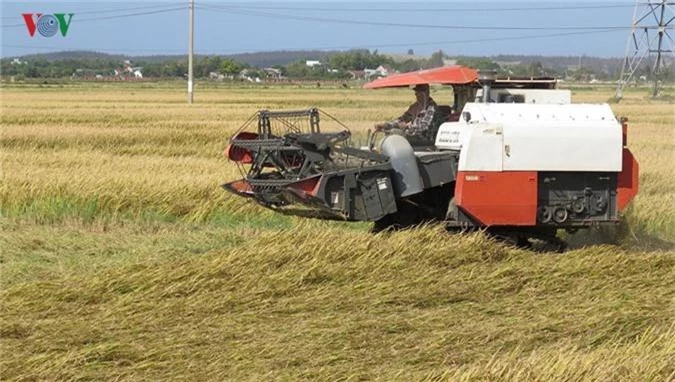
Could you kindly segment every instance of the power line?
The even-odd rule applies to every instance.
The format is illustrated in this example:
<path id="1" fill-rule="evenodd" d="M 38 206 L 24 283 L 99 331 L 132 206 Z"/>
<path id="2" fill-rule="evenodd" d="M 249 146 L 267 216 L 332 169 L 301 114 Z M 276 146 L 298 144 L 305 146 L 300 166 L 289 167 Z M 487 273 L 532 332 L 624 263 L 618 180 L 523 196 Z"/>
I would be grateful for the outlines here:
<path id="1" fill-rule="evenodd" d="M 604 31 L 580 32 L 572 32 L 530 35 L 513 36 L 503 37 L 477 38 L 472 39 L 452 40 L 401 43 L 385 44 L 352 45 L 330 46 L 311 47 L 290 49 L 288 48 L 276 47 L 275 50 L 280 51 L 309 50 L 336 50 L 385 48 L 398 47 L 411 47 L 435 45 L 450 44 L 463 44 L 498 41 L 539 39 L 580 35 L 597 34 L 615 32 L 614 30 L 602 30 Z M 239 49 L 232 50 L 223 50 L 213 53 L 247 53 Z"/>
<path id="2" fill-rule="evenodd" d="M 548 11 L 557 10 L 561 11 L 572 10 L 602 9 L 619 8 L 631 8 L 632 4 L 624 3 L 622 4 L 585 5 L 581 6 L 558 6 L 536 7 L 508 7 L 486 8 L 423 8 L 417 7 L 409 9 L 394 9 L 386 7 L 376 8 L 364 8 L 304 7 L 273 6 L 250 4 L 245 5 L 227 4 L 228 8 L 268 10 L 302 11 L 321 12 L 370 12 L 393 13 L 408 13 L 431 12 L 493 12 L 526 11 L 540 11 L 544 10 Z M 202 4 L 213 7 L 219 5 L 213 5 L 209 3 Z"/>
<path id="3" fill-rule="evenodd" d="M 155 10 L 143 12 L 130 13 L 118 15 L 96 17 L 92 18 L 82 19 L 77 20 L 78 23 L 96 21 L 131 17 L 147 15 L 163 13 L 172 12 L 179 10 L 183 10 L 188 7 L 182 6 L 178 7 L 163 9 Z M 0 25 L 0 28 L 25 27 L 25 24 L 21 23 L 20 24 L 16 24 Z"/>
<path id="4" fill-rule="evenodd" d="M 172 12 L 180 10 L 185 10 L 186 8 L 184 5 L 179 7 L 171 8 L 160 10 L 144 12 L 135 13 L 122 15 L 110 16 L 102 17 L 87 19 L 79 21 L 79 22 L 86 21 L 93 21 L 113 19 L 125 17 L 129 17 L 136 16 L 146 15 L 162 13 Z"/>
<path id="5" fill-rule="evenodd" d="M 370 21 L 341 19 L 307 16 L 299 16 L 284 14 L 254 11 L 249 11 L 241 10 L 225 7 L 218 7 L 207 5 L 201 5 L 197 8 L 218 12 L 234 14 L 282 19 L 290 19 L 294 20 L 344 24 L 357 25 L 377 26 L 411 28 L 438 29 L 471 30 L 501 30 L 524 31 L 547 30 L 585 30 L 589 31 L 596 30 L 626 30 L 631 28 L 624 26 L 595 26 L 575 27 L 565 26 L 557 27 L 553 26 L 539 27 L 520 27 L 498 26 L 482 26 L 450 25 L 416 24 Z"/>
<path id="6" fill-rule="evenodd" d="M 92 10 L 86 10 L 74 12 L 78 15 L 87 14 L 113 13 L 129 11 L 136 10 L 140 10 L 158 8 L 163 8 L 171 6 L 176 6 L 178 3 L 156 3 L 152 5 L 139 6 L 135 7 L 116 8 L 112 9 Z M 16 19 L 20 16 L 4 16 L 0 18 L 0 19 L 5 20 Z"/>
<path id="7" fill-rule="evenodd" d="M 398 13 L 442 12 L 516 12 L 521 11 L 526 12 L 548 10 L 567 11 L 593 9 L 632 8 L 632 4 L 627 3 L 623 4 L 614 4 L 571 6 L 525 7 L 527 8 L 509 7 L 485 8 L 423 8 L 417 7 L 410 9 L 374 8 L 357 8 L 311 7 L 265 6 L 267 5 L 249 4 L 245 5 L 227 4 L 227 8 L 247 9 L 270 10 L 300 11 L 323 12 L 375 12 Z M 166 2 L 138 7 L 109 9 L 105 10 L 79 11 L 77 15 L 88 14 L 111 13 L 126 11 L 145 9 L 160 8 L 170 6 L 175 6 L 177 2 Z M 15 16 L 2 16 L 0 19 L 5 20 L 17 19 Z M 206 6 L 216 7 L 218 3 L 205 3 Z"/>
<path id="8" fill-rule="evenodd" d="M 459 44 L 511 40 L 522 40 L 568 36 L 596 33 L 605 33 L 627 28 L 623 27 L 541 27 L 471 26 L 450 26 L 372 22 L 356 20 L 332 19 L 313 17 L 307 17 L 261 12 L 239 10 L 244 6 L 226 6 L 204 5 L 199 4 L 197 9 L 226 13 L 279 18 L 302 19 L 308 21 L 348 23 L 383 26 L 426 28 L 497 30 L 575 30 L 579 32 L 554 33 L 534 35 L 499 37 L 481 38 L 427 42 L 386 44 L 370 44 L 366 46 L 344 46 L 334 47 L 304 48 L 304 50 L 330 50 L 362 48 L 383 48 L 388 47 L 436 45 L 445 44 Z M 185 5 L 178 7 L 117 15 L 98 17 L 77 21 L 82 22 L 121 18 L 176 11 L 186 9 Z M 163 7 L 168 5 L 154 5 L 150 6 L 93 11 L 89 13 L 106 13 Z M 105 49 L 109 51 L 140 51 L 148 52 L 152 51 L 163 52 L 171 51 L 166 49 Z M 8 47 L 22 47 L 34 49 L 54 49 L 50 47 L 44 47 L 4 45 Z M 581 8 L 602 8 L 598 6 L 587 6 L 583 7 L 555 7 L 568 9 Z M 519 10 L 524 8 L 495 8 L 502 10 Z M 22 24 L 4 25 L 1 27 L 24 26 Z M 263 7 L 247 6 L 247 8 L 258 8 L 263 9 Z M 617 7 L 620 5 L 609 5 L 604 7 Z M 372 8 L 357 8 L 363 10 Z M 277 48 L 284 51 L 289 49 Z M 319 8 L 323 9 L 333 9 L 331 8 Z M 98 47 L 93 50 L 102 49 Z"/>
<path id="9" fill-rule="evenodd" d="M 504 37 L 481 38 L 469 39 L 417 42 L 413 42 L 389 44 L 372 44 L 359 46 L 357 45 L 332 46 L 312 47 L 297 49 L 278 47 L 275 50 L 282 51 L 307 50 L 336 50 L 359 49 L 385 48 L 398 47 L 410 47 L 449 44 L 462 44 L 486 42 L 516 40 L 522 40 L 548 38 L 615 32 L 614 30 L 605 30 L 605 31 L 557 33 L 534 35 L 527 35 Z M 139 49 L 118 49 L 112 48 L 110 49 L 98 47 L 96 48 L 78 48 L 78 50 L 92 50 L 140 52 L 179 52 L 183 54 L 184 50 L 174 49 Z M 196 54 L 200 55 L 227 54 L 250 53 L 239 49 L 233 49 L 199 53 Z M 5 45 L 6 47 L 40 49 L 54 49 L 54 47 L 40 46 L 14 45 Z"/>
<path id="10" fill-rule="evenodd" d="M 130 11 L 151 9 L 171 7 L 175 7 L 179 4 L 173 3 L 160 3 L 158 4 L 150 5 L 134 7 L 121 8 L 100 10 L 81 11 L 75 12 L 77 15 L 86 14 L 114 13 Z"/>
<path id="11" fill-rule="evenodd" d="M 444 29 L 475 30 L 512 30 L 516 31 L 535 30 L 588 30 L 603 31 L 611 29 L 618 30 L 630 29 L 629 27 L 621 26 L 597 26 L 575 27 L 564 26 L 558 27 L 523 27 L 447 25 L 413 24 L 369 21 L 327 18 L 320 17 L 302 16 L 255 11 L 245 11 L 243 7 L 233 6 L 195 5 L 198 9 L 207 10 L 218 12 L 243 15 L 319 22 L 327 22 L 345 24 L 413 28 Z M 186 9 L 184 6 L 140 12 L 90 18 L 86 19 L 78 19 L 77 23 L 139 16 L 170 12 Z M 151 6 L 83 12 L 78 14 L 89 13 L 108 13 L 128 10 L 156 8 L 160 6 Z M 13 24 L 0 25 L 0 28 L 23 27 L 23 23 Z M 518 10 L 521 8 L 496 8 L 502 10 Z M 467 7 L 466 11 L 479 9 L 468 9 Z M 431 8 L 426 11 L 433 11 Z M 247 8 L 257 8 L 248 6 Z M 260 6 L 259 9 L 265 9 Z M 332 8 L 323 8 L 327 10 Z"/>
<path id="12" fill-rule="evenodd" d="M 579 32 L 553 33 L 549 34 L 517 36 L 501 37 L 481 38 L 457 40 L 449 40 L 429 42 L 413 43 L 380 44 L 371 44 L 370 47 L 384 48 L 395 47 L 410 47 L 430 45 L 453 44 L 460 44 L 486 42 L 514 40 L 523 40 L 558 37 L 580 35 L 597 34 L 611 32 L 615 32 L 615 30 L 601 30 L 599 31 L 585 32 L 587 31 Z M 313 49 L 324 49 L 328 50 L 335 49 L 348 49 L 351 47 L 326 47 Z M 350 48 L 362 48 L 357 46 L 353 46 Z M 368 46 L 363 46 L 364 50 Z"/>

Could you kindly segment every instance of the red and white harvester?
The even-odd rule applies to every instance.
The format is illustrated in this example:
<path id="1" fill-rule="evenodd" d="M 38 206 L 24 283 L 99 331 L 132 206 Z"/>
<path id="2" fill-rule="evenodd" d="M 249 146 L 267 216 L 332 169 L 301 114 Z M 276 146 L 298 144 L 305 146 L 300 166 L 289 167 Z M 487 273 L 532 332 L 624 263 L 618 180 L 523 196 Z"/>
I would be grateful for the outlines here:
<path id="1" fill-rule="evenodd" d="M 353 148 L 349 129 L 319 109 L 292 111 L 260 111 L 231 138 L 225 155 L 241 167 L 243 178 L 222 186 L 238 195 L 249 197 L 264 206 L 283 213 L 318 218 L 373 222 L 376 231 L 394 227 L 407 227 L 429 221 L 441 222 L 451 229 L 484 229 L 521 246 L 530 246 L 535 239 L 551 249 L 562 250 L 566 244 L 556 237 L 559 229 L 572 230 L 618 223 L 620 215 L 638 191 L 638 164 L 627 146 L 627 120 L 617 120 L 608 104 L 572 104 L 569 90 L 555 90 L 555 80 L 545 78 L 513 79 L 484 75 L 466 67 L 454 66 L 389 76 L 366 84 L 366 88 L 406 87 L 418 84 L 440 84 L 453 86 L 454 101 L 452 105 L 439 107 L 444 122 L 436 126 L 435 141 L 426 142 L 392 132 L 368 134 L 368 146 Z M 326 121 L 341 128 L 334 132 L 321 132 L 319 124 Z"/>

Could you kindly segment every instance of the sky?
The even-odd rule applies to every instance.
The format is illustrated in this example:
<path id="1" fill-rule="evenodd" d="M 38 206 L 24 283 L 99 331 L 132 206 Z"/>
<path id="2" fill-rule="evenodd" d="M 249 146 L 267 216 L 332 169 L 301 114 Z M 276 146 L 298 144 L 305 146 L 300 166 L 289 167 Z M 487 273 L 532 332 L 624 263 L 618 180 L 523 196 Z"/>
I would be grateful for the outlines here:
<path id="1" fill-rule="evenodd" d="M 410 48 L 418 55 L 429 55 L 439 49 L 451 56 L 493 56 L 503 54 L 526 55 L 624 57 L 636 1 L 441 1 L 415 2 L 367 1 L 363 2 L 331 1 L 294 2 L 282 1 L 264 1 L 231 2 L 195 0 L 195 54 L 228 54 L 280 50 L 343 50 L 359 48 L 391 53 L 406 53 Z M 108 1 L 77 2 L 52 1 L 34 2 L 2 2 L 1 15 L 2 57 L 67 50 L 89 50 L 116 54 L 137 55 L 186 54 L 188 45 L 188 0 L 146 1 Z M 31 38 L 23 13 L 73 14 L 66 36 L 60 32 L 45 38 L 37 30 Z"/>

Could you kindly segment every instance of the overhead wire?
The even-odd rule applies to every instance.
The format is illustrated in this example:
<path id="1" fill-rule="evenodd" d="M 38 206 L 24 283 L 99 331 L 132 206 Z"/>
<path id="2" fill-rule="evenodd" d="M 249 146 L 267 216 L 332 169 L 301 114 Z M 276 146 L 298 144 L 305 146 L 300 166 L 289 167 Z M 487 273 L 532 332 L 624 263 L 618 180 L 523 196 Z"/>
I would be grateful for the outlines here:
<path id="1" fill-rule="evenodd" d="M 86 10 L 74 12 L 79 15 L 84 14 L 91 14 L 112 13 L 116 13 L 129 11 L 142 10 L 161 8 L 175 7 L 180 5 L 176 3 L 155 3 L 157 4 L 132 7 L 118 8 L 113 9 L 91 10 Z"/>
<path id="2" fill-rule="evenodd" d="M 440 25 L 393 23 L 314 17 L 296 16 L 276 13 L 242 10 L 242 8 L 253 9 L 279 9 L 285 7 L 264 7 L 252 5 L 244 6 L 202 4 L 198 3 L 194 6 L 199 9 L 230 14 L 279 18 L 300 19 L 306 21 L 343 23 L 379 26 L 415 28 L 486 30 L 496 30 L 529 31 L 546 30 L 577 31 L 573 32 L 482 38 L 425 42 L 385 44 L 368 44 L 368 46 L 352 46 L 304 48 L 300 50 L 327 50 L 398 47 L 403 46 L 417 46 L 447 44 L 458 44 L 495 41 L 537 39 L 585 34 L 604 33 L 630 28 L 613 26 L 605 27 L 524 27 L 490 26 Z M 162 13 L 184 10 L 188 6 L 165 8 L 169 3 L 160 5 L 79 12 L 79 14 L 85 13 L 114 13 L 132 10 L 153 9 L 148 11 L 98 17 L 78 20 L 78 22 L 94 21 Z M 157 51 L 166 52 L 168 49 L 105 49 L 109 51 Z M 579 9 L 598 8 L 599 6 L 572 6 L 568 7 L 554 7 L 564 9 Z M 505 11 L 525 10 L 525 8 L 491 8 L 491 10 L 499 9 Z M 34 47 L 14 45 L 4 45 L 8 47 L 21 47 L 39 49 L 53 49 L 45 47 Z M 358 11 L 375 10 L 375 8 L 349 8 Z M 22 23 L 13 25 L 1 25 L 5 27 L 23 26 Z M 618 7 L 624 5 L 607 5 L 603 7 Z M 242 52 L 242 50 L 236 49 L 228 52 Z M 275 50 L 289 50 L 281 47 Z M 467 11 L 476 9 L 462 8 Z M 332 8 L 317 8 L 327 10 Z M 296 10 L 305 8 L 292 8 Z M 537 7 L 538 10 L 545 7 Z M 100 50 L 99 47 L 93 50 Z"/>
<path id="3" fill-rule="evenodd" d="M 373 49 L 399 47 L 409 47 L 426 46 L 446 44 L 463 44 L 483 42 L 536 39 L 569 36 L 587 34 L 597 34 L 610 32 L 614 32 L 610 30 L 608 31 L 578 32 L 555 33 L 536 35 L 498 37 L 435 41 L 398 43 L 386 44 L 353 45 L 331 46 L 319 46 L 300 48 L 278 47 L 274 51 L 311 51 L 315 50 L 324 51 L 352 49 Z M 82 47 L 77 50 L 112 51 L 155 52 L 170 52 L 185 53 L 185 50 L 169 49 L 126 49 L 104 48 L 99 47 L 93 48 Z M 250 52 L 250 49 L 241 48 L 243 49 L 230 49 L 205 52 L 197 52 L 198 55 L 229 54 L 238 54 Z M 53 47 L 39 46 L 15 45 L 4 45 L 8 47 L 39 49 L 53 49 Z"/>
<path id="4" fill-rule="evenodd" d="M 418 6 L 411 9 L 398 9 L 389 7 L 371 8 L 329 7 L 300 7 L 276 6 L 253 4 L 240 5 L 234 3 L 226 5 L 229 8 L 274 10 L 295 11 L 325 12 L 371 12 L 404 13 L 439 12 L 522 12 L 549 10 L 563 11 L 572 10 L 597 9 L 625 8 L 634 7 L 634 3 L 592 5 L 574 5 L 537 7 L 517 7 L 461 8 L 457 7 L 449 8 L 423 8 Z M 139 7 L 110 9 L 106 10 L 82 11 L 77 11 L 77 15 L 86 14 L 110 13 L 115 12 L 144 9 L 158 8 L 177 5 L 177 2 L 165 2 Z M 221 6 L 222 3 L 214 2 L 200 2 L 195 5 L 216 6 Z M 5 20 L 16 19 L 16 16 L 2 16 L 0 19 Z"/>
<path id="5" fill-rule="evenodd" d="M 410 47 L 431 45 L 450 44 L 459 44 L 485 42 L 515 40 L 523 40 L 544 38 L 559 37 L 578 35 L 596 34 L 614 32 L 614 30 L 599 30 L 601 31 L 581 32 L 571 32 L 531 35 L 497 37 L 479 38 L 456 40 L 448 40 L 428 42 L 413 42 L 405 43 L 383 44 L 370 44 L 367 46 L 339 46 L 310 48 L 306 48 L 310 50 L 315 49 L 336 50 L 354 48 L 352 49 L 367 48 Z"/>
<path id="6" fill-rule="evenodd" d="M 626 26 L 556 26 L 533 27 L 523 26 L 489 26 L 455 25 L 419 24 L 389 22 L 342 19 L 308 16 L 300 16 L 285 14 L 246 10 L 242 10 L 224 6 L 196 5 L 197 8 L 226 13 L 253 16 L 259 16 L 278 19 L 284 19 L 330 23 L 387 27 L 413 28 L 424 29 L 474 30 L 505 30 L 522 31 L 527 30 L 531 31 L 538 30 L 606 30 L 610 29 L 621 30 L 627 30 L 632 27 Z"/>
<path id="7" fill-rule="evenodd" d="M 152 5 L 148 5 L 132 7 L 118 8 L 111 9 L 85 10 L 79 10 L 76 12 L 71 12 L 78 15 L 87 14 L 113 13 L 124 12 L 134 10 L 141 10 L 157 8 L 163 8 L 171 6 L 173 7 L 179 4 L 175 3 L 164 2 L 166 3 L 156 3 Z M 0 17 L 0 19 L 7 20 L 21 18 L 20 13 L 14 16 L 4 16 Z"/>
<path id="8" fill-rule="evenodd" d="M 371 12 L 394 13 L 444 12 L 495 12 L 538 11 L 545 10 L 549 11 L 556 10 L 562 11 L 569 10 L 599 9 L 622 8 L 631 8 L 636 5 L 633 3 L 620 3 L 616 4 L 590 5 L 577 5 L 553 6 L 517 7 L 463 8 L 459 7 L 453 8 L 425 8 L 417 6 L 409 9 L 400 9 L 388 7 L 370 8 L 330 7 L 312 6 L 314 7 L 296 7 L 250 4 L 243 5 L 233 4 L 228 4 L 227 7 L 232 8 L 275 10 L 302 11 L 321 12 Z M 207 6 L 219 6 L 221 5 L 208 2 L 198 3 Z"/>
<path id="9" fill-rule="evenodd" d="M 187 9 L 187 6 L 181 6 L 179 7 L 175 7 L 163 9 L 153 10 L 142 12 L 129 13 L 118 15 L 103 16 L 91 18 L 79 19 L 78 17 L 77 23 L 96 21 L 107 20 L 113 19 L 133 17 L 140 16 L 178 11 Z M 25 23 L 20 23 L 16 24 L 8 24 L 0 25 L 0 28 L 25 27 Z"/>
<path id="10" fill-rule="evenodd" d="M 492 26 L 443 25 L 396 23 L 341 19 L 292 15 L 246 10 L 250 9 L 284 9 L 284 7 L 264 7 L 249 5 L 245 7 L 234 5 L 224 6 L 198 3 L 194 6 L 199 9 L 220 12 L 257 16 L 292 19 L 304 21 L 330 22 L 335 23 L 412 28 L 449 29 L 488 30 L 592 30 L 625 29 L 630 27 L 619 26 L 551 27 Z M 160 13 L 175 11 L 188 8 L 184 6 L 178 6 L 169 8 L 135 13 L 98 17 L 86 19 L 79 19 L 78 22 L 95 21 Z M 513 11 L 520 10 L 545 9 L 572 9 L 597 8 L 597 6 L 588 6 L 580 7 L 562 7 L 514 8 L 493 8 L 489 9 L 475 8 L 467 8 L 458 10 L 469 11 L 485 10 L 492 11 L 499 10 L 504 11 L 509 10 Z M 169 5 L 151 5 L 141 7 L 77 12 L 82 14 L 108 13 L 121 11 L 165 7 Z M 359 8 L 351 11 L 374 11 L 374 8 Z M 24 24 L 19 24 L 0 25 L 0 27 L 20 27 Z M 425 10 L 418 8 L 404 11 L 425 11 Z M 439 11 L 442 9 L 427 9 L 426 11 Z M 304 8 L 286 8 L 285 9 L 299 10 Z M 334 10 L 338 8 L 322 8 L 326 10 Z M 397 11 L 388 8 L 386 12 Z"/>

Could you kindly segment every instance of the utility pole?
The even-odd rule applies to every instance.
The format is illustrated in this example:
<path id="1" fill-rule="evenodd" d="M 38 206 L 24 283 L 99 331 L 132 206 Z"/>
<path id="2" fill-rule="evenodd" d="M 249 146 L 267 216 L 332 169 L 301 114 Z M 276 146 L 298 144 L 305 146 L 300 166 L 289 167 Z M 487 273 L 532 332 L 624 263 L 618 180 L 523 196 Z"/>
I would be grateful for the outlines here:
<path id="1" fill-rule="evenodd" d="M 189 0 L 189 15 L 188 28 L 189 32 L 188 43 L 188 82 L 187 86 L 188 100 L 187 99 L 188 104 L 193 104 L 193 62 L 194 40 L 194 0 Z"/>
<path id="2" fill-rule="evenodd" d="M 651 68 L 651 78 L 654 82 L 653 97 L 659 96 L 663 71 L 664 57 L 668 54 L 673 55 L 674 49 L 674 42 L 671 30 L 675 19 L 675 12 L 673 8 L 675 1 L 671 0 L 637 0 L 634 12 L 631 33 L 627 42 L 625 58 L 615 95 L 617 99 L 622 99 L 623 90 L 635 75 L 645 58 L 655 56 L 654 62 Z"/>

